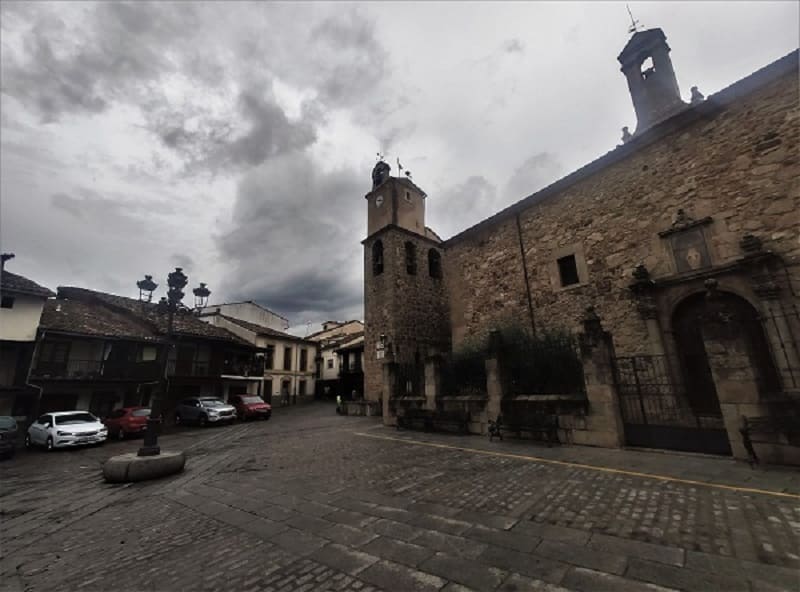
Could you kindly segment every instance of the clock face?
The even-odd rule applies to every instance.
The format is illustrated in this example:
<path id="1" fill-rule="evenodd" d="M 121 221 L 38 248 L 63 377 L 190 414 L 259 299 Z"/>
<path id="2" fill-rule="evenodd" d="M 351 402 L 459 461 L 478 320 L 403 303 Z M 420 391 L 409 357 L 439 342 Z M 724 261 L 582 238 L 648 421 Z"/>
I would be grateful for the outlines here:
<path id="1" fill-rule="evenodd" d="M 384 199 L 382 195 L 378 195 L 375 199 L 375 203 L 376 207 L 381 207 L 384 201 Z"/>

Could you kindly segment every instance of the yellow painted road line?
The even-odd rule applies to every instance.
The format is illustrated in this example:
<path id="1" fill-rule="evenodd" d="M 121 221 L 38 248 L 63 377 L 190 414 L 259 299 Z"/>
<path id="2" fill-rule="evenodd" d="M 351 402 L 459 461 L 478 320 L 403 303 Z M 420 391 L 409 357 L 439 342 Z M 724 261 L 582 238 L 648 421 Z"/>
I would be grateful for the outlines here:
<path id="1" fill-rule="evenodd" d="M 636 477 L 733 491 L 741 493 L 750 493 L 795 499 L 800 500 L 800 494 L 787 493 L 760 489 L 713 483 L 642 472 L 598 466 L 575 462 L 550 459 L 527 455 L 491 451 L 416 440 L 411 440 L 395 437 L 357 432 L 352 432 L 358 436 L 397 442 L 408 444 L 459 451 L 526 461 L 557 465 Z"/>

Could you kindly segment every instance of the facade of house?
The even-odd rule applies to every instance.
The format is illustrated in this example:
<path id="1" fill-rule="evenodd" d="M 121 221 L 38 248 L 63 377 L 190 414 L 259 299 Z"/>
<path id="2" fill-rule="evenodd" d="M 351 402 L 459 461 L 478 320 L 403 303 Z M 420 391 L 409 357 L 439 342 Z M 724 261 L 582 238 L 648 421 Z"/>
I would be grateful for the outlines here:
<path id="1" fill-rule="evenodd" d="M 0 415 L 14 416 L 20 423 L 25 422 L 37 405 L 39 393 L 38 389 L 29 383 L 29 373 L 36 346 L 36 338 L 43 309 L 48 298 L 54 295 L 51 291 L 22 276 L 3 270 L 0 285 Z"/>
<path id="2" fill-rule="evenodd" d="M 315 368 L 314 361 L 317 355 L 317 343 L 291 335 L 281 330 L 217 312 L 217 308 L 249 318 L 262 318 L 261 311 L 267 310 L 254 303 L 238 303 L 235 308 L 224 308 L 228 305 L 220 305 L 205 308 L 198 318 L 211 326 L 226 330 L 258 348 L 263 356 L 263 387 L 261 393 L 267 401 L 275 404 L 303 401 L 313 397 L 315 390 Z"/>
<path id="3" fill-rule="evenodd" d="M 200 309 L 200 316 L 218 314 L 284 333 L 288 330 L 290 325 L 289 320 L 266 308 L 252 301 L 242 301 L 244 302 L 227 303 L 205 306 Z"/>
<path id="4" fill-rule="evenodd" d="M 167 337 L 167 313 L 159 311 L 155 304 L 80 288 L 60 287 L 56 298 L 46 301 L 39 329 L 37 352 L 32 363 L 30 382 L 40 389 L 41 395 L 34 415 L 45 412 L 74 409 L 88 410 L 102 418 L 121 406 L 148 405 L 158 390 L 163 368 L 168 380 L 169 395 L 163 400 L 164 417 L 170 422 L 175 402 L 183 397 L 203 395 L 227 399 L 230 394 L 260 393 L 262 378 L 262 360 L 255 347 L 226 330 L 203 323 L 189 309 L 174 316 L 172 338 Z"/>
<path id="5" fill-rule="evenodd" d="M 339 370 L 338 375 L 338 390 L 344 398 L 358 400 L 364 397 L 364 375 L 363 371 L 364 355 L 364 333 L 360 332 L 352 335 L 340 344 L 336 350 Z"/>
<path id="6" fill-rule="evenodd" d="M 355 320 L 348 321 L 327 321 L 323 323 L 321 330 L 308 336 L 307 339 L 318 343 L 318 354 L 316 359 L 317 385 L 317 396 L 321 398 L 332 398 L 338 395 L 345 397 L 350 397 L 353 390 L 363 394 L 363 385 L 359 385 L 352 380 L 347 386 L 339 383 L 344 371 L 349 372 L 342 368 L 342 358 L 338 350 L 343 344 L 354 339 L 359 335 L 363 335 L 364 325 L 361 321 Z"/>
<path id="7" fill-rule="evenodd" d="M 796 412 L 800 398 L 800 185 L 800 92 L 798 82 L 798 51 L 787 55 L 706 99 L 693 87 L 689 101 L 681 97 L 662 30 L 637 31 L 618 57 L 638 117 L 634 134 L 624 131 L 622 144 L 595 161 L 444 242 L 425 227 L 425 193 L 409 180 L 391 177 L 386 162 L 375 165 L 372 190 L 366 194 L 369 236 L 364 240 L 365 298 L 365 378 L 367 399 L 380 400 L 385 396 L 384 367 L 386 361 L 419 366 L 432 351 L 453 351 L 499 327 L 513 325 L 534 334 L 557 330 L 579 333 L 600 323 L 610 342 L 609 390 L 603 400 L 589 401 L 589 413 L 603 409 L 605 415 L 594 420 L 603 436 L 582 443 L 611 446 L 630 445 L 669 448 L 686 436 L 697 437 L 696 450 L 744 454 L 738 429 L 743 417 L 774 417 Z M 770 450 L 774 458 L 800 460 L 799 448 L 779 438 Z"/>

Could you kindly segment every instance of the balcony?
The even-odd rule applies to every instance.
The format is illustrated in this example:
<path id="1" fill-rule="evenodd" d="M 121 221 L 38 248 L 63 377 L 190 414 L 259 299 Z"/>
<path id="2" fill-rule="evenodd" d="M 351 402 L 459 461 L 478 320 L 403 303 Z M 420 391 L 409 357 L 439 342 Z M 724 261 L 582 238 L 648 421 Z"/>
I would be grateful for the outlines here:
<path id="1" fill-rule="evenodd" d="M 351 365 L 340 368 L 339 372 L 339 376 L 351 375 L 356 374 L 363 373 L 363 366 L 360 364 L 349 364 Z"/>
<path id="2" fill-rule="evenodd" d="M 217 360 L 213 361 L 192 361 L 170 360 L 167 365 L 167 372 L 169 376 L 190 377 L 208 377 L 224 375 L 233 376 L 264 376 L 264 363 L 262 359 L 254 360 L 226 360 L 221 363 Z"/>
<path id="3" fill-rule="evenodd" d="M 39 378 L 66 380 L 82 380 L 115 381 L 119 380 L 144 381 L 159 380 L 159 367 L 157 361 L 135 362 L 119 362 L 113 361 L 72 359 L 65 362 L 39 362 L 31 372 L 32 377 Z"/>
<path id="4" fill-rule="evenodd" d="M 265 366 L 263 358 L 257 358 L 253 360 L 233 360 L 224 362 L 222 368 L 222 374 L 234 376 L 252 376 L 263 377 Z"/>

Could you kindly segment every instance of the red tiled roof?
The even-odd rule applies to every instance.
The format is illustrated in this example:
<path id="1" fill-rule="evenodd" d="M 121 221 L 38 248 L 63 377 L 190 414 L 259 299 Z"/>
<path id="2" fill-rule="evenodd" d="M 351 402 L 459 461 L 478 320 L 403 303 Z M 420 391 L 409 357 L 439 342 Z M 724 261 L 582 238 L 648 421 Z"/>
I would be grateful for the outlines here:
<path id="1" fill-rule="evenodd" d="M 27 294 L 47 298 L 55 295 L 52 291 L 23 276 L 9 272 L 4 269 L 0 278 L 0 289 L 2 292 L 23 294 Z"/>

